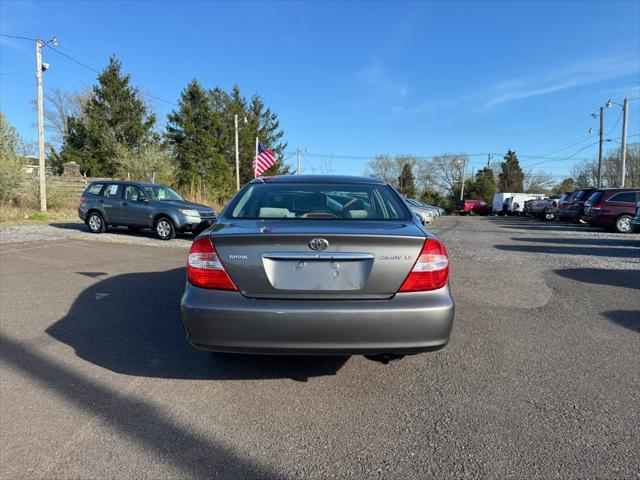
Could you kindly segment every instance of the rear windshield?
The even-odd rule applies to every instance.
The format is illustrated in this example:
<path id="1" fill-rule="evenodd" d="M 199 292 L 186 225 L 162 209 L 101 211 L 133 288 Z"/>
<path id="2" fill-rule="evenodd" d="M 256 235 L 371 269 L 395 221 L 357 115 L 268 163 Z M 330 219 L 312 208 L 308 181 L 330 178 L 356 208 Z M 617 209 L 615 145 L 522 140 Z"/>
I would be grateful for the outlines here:
<path id="1" fill-rule="evenodd" d="M 575 201 L 582 201 L 586 200 L 593 191 L 594 190 L 587 190 L 583 191 L 580 191 L 574 198 Z"/>
<path id="2" fill-rule="evenodd" d="M 334 219 L 381 220 L 402 219 L 407 220 L 411 218 L 411 214 L 397 194 L 388 185 L 366 184 L 309 184 L 301 183 L 289 184 L 268 183 L 264 184 L 251 184 L 233 202 L 228 209 L 230 218 L 247 219 Z"/>
<path id="3" fill-rule="evenodd" d="M 603 192 L 599 191 L 592 193 L 587 200 L 587 202 L 593 205 L 593 204 L 597 204 L 599 202 L 603 195 Z"/>

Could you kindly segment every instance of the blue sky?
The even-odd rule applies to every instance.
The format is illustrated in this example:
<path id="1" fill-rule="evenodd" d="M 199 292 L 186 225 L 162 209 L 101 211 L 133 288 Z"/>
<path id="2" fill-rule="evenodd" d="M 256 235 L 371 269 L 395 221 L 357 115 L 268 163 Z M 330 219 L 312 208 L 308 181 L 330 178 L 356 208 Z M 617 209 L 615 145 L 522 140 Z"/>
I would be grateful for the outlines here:
<path id="1" fill-rule="evenodd" d="M 368 157 L 381 153 L 429 156 L 443 152 L 504 153 L 508 147 L 517 151 L 525 168 L 543 169 L 559 177 L 568 172 L 575 159 L 597 156 L 596 132 L 588 139 L 587 129 L 598 125 L 589 115 L 608 99 L 632 98 L 628 135 L 640 134 L 640 10 L 640 1 L 576 2 L 268 2 L 15 2 L 4 0 L 0 3 L 0 33 L 47 39 L 57 35 L 60 50 L 100 71 L 111 53 L 117 54 L 136 86 L 157 97 L 175 102 L 182 88 L 195 76 L 207 87 L 239 85 L 245 95 L 260 94 L 279 115 L 291 151 L 298 147 L 310 149 L 302 164 L 305 170 L 321 162 L 320 154 L 336 155 L 330 162 L 336 173 L 361 174 Z M 29 103 L 35 96 L 35 79 L 29 70 L 34 71 L 34 47 L 30 42 L 0 37 L 0 108 L 27 141 L 35 137 L 35 115 Z M 45 88 L 77 89 L 94 81 L 95 74 L 46 49 L 44 61 L 52 65 L 44 75 Z M 619 106 L 605 111 L 605 137 L 620 140 Z M 153 101 L 162 128 L 173 105 Z M 486 162 L 486 155 L 472 156 L 474 169 Z"/>

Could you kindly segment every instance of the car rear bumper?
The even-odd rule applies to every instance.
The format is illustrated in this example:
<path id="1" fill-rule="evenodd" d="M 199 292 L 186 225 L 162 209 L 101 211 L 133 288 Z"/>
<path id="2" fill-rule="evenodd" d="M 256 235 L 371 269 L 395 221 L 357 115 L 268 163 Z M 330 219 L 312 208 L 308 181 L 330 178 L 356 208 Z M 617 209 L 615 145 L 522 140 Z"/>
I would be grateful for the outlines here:
<path id="1" fill-rule="evenodd" d="M 631 222 L 631 228 L 632 232 L 636 233 L 640 233 L 640 220 L 635 220 L 634 218 Z"/>
<path id="2" fill-rule="evenodd" d="M 188 341 L 196 348 L 213 351 L 267 354 L 341 354 L 412 353 L 439 349 L 447 344 L 452 328 L 454 316 L 454 304 L 447 286 L 437 291 L 396 294 L 393 298 L 381 300 L 314 300 L 250 299 L 237 292 L 202 289 L 188 284 L 181 301 L 181 310 Z"/>

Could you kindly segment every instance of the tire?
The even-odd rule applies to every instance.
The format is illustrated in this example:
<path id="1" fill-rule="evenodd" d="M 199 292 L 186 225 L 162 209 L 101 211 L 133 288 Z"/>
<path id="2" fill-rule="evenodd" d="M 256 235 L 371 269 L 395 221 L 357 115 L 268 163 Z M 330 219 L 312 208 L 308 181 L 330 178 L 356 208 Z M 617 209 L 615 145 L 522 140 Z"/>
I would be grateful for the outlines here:
<path id="1" fill-rule="evenodd" d="M 616 220 L 615 225 L 615 230 L 620 233 L 631 233 L 631 222 L 632 216 L 627 214 L 619 216 Z"/>
<path id="2" fill-rule="evenodd" d="M 102 233 L 106 231 L 106 224 L 101 214 L 97 210 L 89 213 L 86 220 L 86 224 L 90 232 L 97 234 Z"/>
<path id="3" fill-rule="evenodd" d="M 175 227 L 171 219 L 165 216 L 162 216 L 157 218 L 154 224 L 154 230 L 158 238 L 162 240 L 170 240 L 176 237 L 176 232 Z"/>
<path id="4" fill-rule="evenodd" d="M 470 217 L 471 216 L 475 216 L 476 214 L 475 209 L 472 208 L 469 212 Z"/>

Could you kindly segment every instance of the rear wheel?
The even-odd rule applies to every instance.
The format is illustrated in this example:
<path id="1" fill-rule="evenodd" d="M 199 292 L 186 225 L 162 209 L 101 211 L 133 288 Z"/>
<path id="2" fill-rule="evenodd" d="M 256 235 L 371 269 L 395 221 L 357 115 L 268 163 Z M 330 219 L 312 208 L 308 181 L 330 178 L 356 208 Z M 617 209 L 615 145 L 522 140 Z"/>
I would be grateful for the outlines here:
<path id="1" fill-rule="evenodd" d="M 172 221 L 167 217 L 159 217 L 156 221 L 154 227 L 155 232 L 158 237 L 162 240 L 170 240 L 176 237 L 176 233 L 175 228 Z"/>
<path id="2" fill-rule="evenodd" d="M 106 225 L 102 216 L 99 212 L 91 212 L 87 218 L 86 223 L 88 228 L 91 233 L 103 233 L 106 229 Z"/>
<path id="3" fill-rule="evenodd" d="M 616 231 L 620 233 L 627 233 L 631 232 L 631 221 L 632 217 L 629 215 L 622 215 L 616 219 L 615 227 Z"/>

